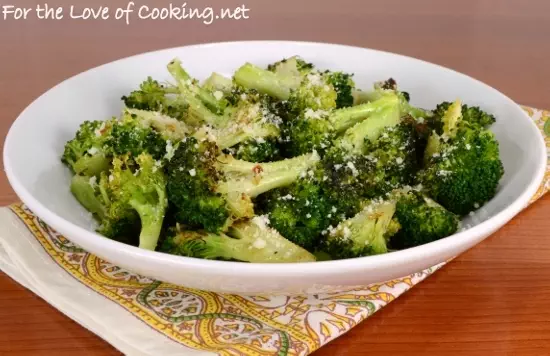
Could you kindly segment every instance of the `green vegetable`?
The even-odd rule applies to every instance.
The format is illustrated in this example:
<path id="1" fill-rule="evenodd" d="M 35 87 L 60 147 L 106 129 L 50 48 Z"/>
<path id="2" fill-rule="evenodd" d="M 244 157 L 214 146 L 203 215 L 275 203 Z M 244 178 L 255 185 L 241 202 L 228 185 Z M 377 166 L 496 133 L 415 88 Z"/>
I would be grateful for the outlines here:
<path id="1" fill-rule="evenodd" d="M 267 263 L 311 262 L 316 260 L 314 255 L 287 240 L 276 231 L 266 226 L 255 219 L 234 224 L 227 233 L 214 234 L 202 231 L 187 231 L 177 232 L 166 239 L 161 248 L 162 252 L 183 256 L 210 259 L 234 260 L 244 262 Z"/>
<path id="2" fill-rule="evenodd" d="M 498 142 L 492 132 L 472 125 L 462 120 L 461 107 L 460 101 L 456 101 L 447 110 L 442 118 L 443 132 L 441 136 L 434 131 L 429 139 L 425 154 L 425 166 L 419 177 L 419 181 L 425 188 L 431 198 L 453 213 L 463 216 L 477 209 L 495 196 L 499 182 L 505 172 L 500 158 Z"/>
<path id="3" fill-rule="evenodd" d="M 261 67 L 247 62 L 230 75 L 213 73 L 202 81 L 193 77 L 177 57 L 165 66 L 174 83 L 162 84 L 150 76 L 121 100 L 126 104 L 119 117 L 82 123 L 73 138 L 65 144 L 60 160 L 72 171 L 70 190 L 76 199 L 99 223 L 98 232 L 109 238 L 146 249 L 188 257 L 258 263 L 304 262 L 362 257 L 418 246 L 442 239 L 457 232 L 462 218 L 493 198 L 504 173 L 497 140 L 489 129 L 497 118 L 478 106 L 446 101 L 429 110 L 412 105 L 410 94 L 402 89 L 393 78 L 375 83 L 368 91 L 357 87 L 352 74 L 339 70 L 322 70 L 306 60 L 294 55 Z"/>

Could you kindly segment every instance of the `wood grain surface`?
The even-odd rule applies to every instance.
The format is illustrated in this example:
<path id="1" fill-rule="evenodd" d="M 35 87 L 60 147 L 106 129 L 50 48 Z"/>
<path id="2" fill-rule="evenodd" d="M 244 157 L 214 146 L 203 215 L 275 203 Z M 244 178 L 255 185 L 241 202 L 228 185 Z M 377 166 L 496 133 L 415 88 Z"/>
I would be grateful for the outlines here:
<path id="1" fill-rule="evenodd" d="M 196 21 L 135 21 L 128 25 L 120 21 L 80 21 L 67 19 L 52 21 L 30 19 L 23 21 L 0 20 L 0 129 L 2 140 L 14 119 L 31 101 L 53 85 L 86 69 L 123 57 L 151 50 L 202 42 L 259 39 L 305 40 L 342 43 L 391 51 L 420 58 L 452 68 L 477 78 L 500 90 L 520 103 L 541 108 L 550 108 L 550 0 L 464 0 L 460 1 L 410 0 L 369 1 L 353 0 L 323 1 L 211 0 L 207 1 L 187 1 L 187 6 L 238 6 L 244 2 L 250 10 L 248 20 L 216 22 L 208 26 Z M 452 262 L 359 326 L 320 350 L 315 355 L 359 355 L 383 352 L 389 355 L 549 355 L 550 349 L 550 196 L 546 196 L 521 214 L 496 234 Z M 116 350 L 54 309 L 0 272 L 0 355 L 119 355 Z M 124 6 L 128 1 L 52 0 L 49 6 Z M 4 205 L 17 200 L 2 171 L 0 178 L 0 203 Z M 166 1 L 141 0 L 135 3 L 161 6 L 170 3 Z M 19 6 L 34 7 L 38 1 L 20 0 L 11 2 Z M 177 6 L 184 2 L 172 1 Z"/>

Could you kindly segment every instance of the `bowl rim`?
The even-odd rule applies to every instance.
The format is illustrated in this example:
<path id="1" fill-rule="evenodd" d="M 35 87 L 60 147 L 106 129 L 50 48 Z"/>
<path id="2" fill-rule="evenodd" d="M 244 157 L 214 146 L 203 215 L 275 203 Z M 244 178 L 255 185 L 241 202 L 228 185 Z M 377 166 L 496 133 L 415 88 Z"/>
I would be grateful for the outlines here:
<path id="1" fill-rule="evenodd" d="M 520 106 L 502 92 L 479 80 L 449 68 L 414 57 L 377 49 L 327 42 L 272 40 L 246 40 L 242 41 L 226 41 L 202 43 L 172 47 L 139 53 L 104 63 L 74 75 L 60 82 L 46 91 L 30 103 L 18 116 L 11 126 L 6 137 L 3 149 L 4 169 L 10 184 L 23 203 L 34 213 L 55 230 L 70 231 L 65 235 L 76 236 L 102 249 L 115 249 L 119 255 L 175 265 L 184 268 L 189 267 L 215 271 L 230 269 L 234 273 L 245 276 L 276 272 L 280 275 L 311 275 L 334 274 L 344 268 L 366 269 L 400 264 L 405 260 L 420 260 L 424 257 L 434 255 L 443 250 L 452 250 L 460 246 L 462 241 L 480 236 L 487 232 L 500 228 L 521 211 L 535 194 L 543 180 L 547 163 L 546 145 L 536 125 Z M 415 247 L 379 255 L 337 260 L 294 263 L 250 263 L 210 260 L 180 256 L 142 249 L 106 238 L 99 234 L 79 226 L 59 216 L 40 203 L 19 181 L 13 169 L 9 153 L 15 130 L 27 111 L 46 94 L 79 76 L 98 70 L 104 66 L 143 56 L 186 49 L 204 48 L 223 45 L 227 46 L 254 45 L 261 44 L 342 48 L 364 50 L 384 55 L 409 59 L 445 70 L 475 82 L 486 89 L 494 92 L 516 107 L 517 115 L 529 121 L 529 126 L 538 143 L 539 155 L 535 174 L 516 200 L 499 212 L 482 223 L 439 240 Z"/>

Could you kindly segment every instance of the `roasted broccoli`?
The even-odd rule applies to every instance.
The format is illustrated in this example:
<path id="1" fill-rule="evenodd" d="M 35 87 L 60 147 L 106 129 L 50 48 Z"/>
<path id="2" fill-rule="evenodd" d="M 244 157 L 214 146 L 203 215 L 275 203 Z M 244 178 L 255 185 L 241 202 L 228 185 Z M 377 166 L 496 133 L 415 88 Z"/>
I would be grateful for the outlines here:
<path id="1" fill-rule="evenodd" d="M 389 200 L 378 200 L 366 203 L 364 208 L 353 217 L 343 221 L 335 227 L 330 227 L 322 233 L 325 237 L 324 243 L 325 245 L 324 250 L 328 252 L 332 257 L 337 259 L 352 258 L 371 255 L 382 254 L 388 252 L 387 244 L 392 234 L 396 233 L 396 228 L 392 220 L 396 209 L 396 205 L 395 201 Z"/>
<path id="2" fill-rule="evenodd" d="M 65 144 L 64 150 L 61 161 L 70 168 L 73 173 L 80 175 L 94 176 L 104 171 L 109 169 L 110 161 L 110 152 L 104 148 L 107 139 L 111 130 L 112 125 L 112 121 L 87 121 L 81 124 L 74 138 L 69 141 Z"/>
<path id="3" fill-rule="evenodd" d="M 415 152 L 415 131 L 413 127 L 399 118 L 399 106 L 397 100 L 392 102 L 384 98 L 385 105 L 373 110 L 369 118 L 349 128 L 343 136 L 333 142 L 320 162 L 290 186 L 270 192 L 262 198 L 259 205 L 263 213 L 268 215 L 272 226 L 292 241 L 308 249 L 315 248 L 318 244 L 321 232 L 331 225 L 354 215 L 361 209 L 364 200 L 381 196 L 395 189 L 413 182 L 417 167 L 417 156 Z"/>
<path id="4" fill-rule="evenodd" d="M 352 90 L 353 102 L 354 105 L 359 105 L 367 102 L 371 102 L 379 99 L 384 96 L 390 94 L 399 96 L 401 115 L 403 116 L 408 115 L 422 122 L 429 120 L 434 117 L 434 113 L 428 110 L 423 109 L 410 104 L 410 97 L 409 93 L 399 90 L 397 83 L 393 78 L 391 78 L 385 81 L 375 83 L 374 87 L 371 91 Z"/>
<path id="5" fill-rule="evenodd" d="M 238 160 L 229 155 L 221 155 L 216 143 L 207 140 L 201 141 L 191 137 L 180 143 L 167 167 L 168 181 L 168 196 L 170 200 L 177 208 L 176 217 L 180 223 L 197 228 L 203 228 L 209 232 L 218 233 L 227 229 L 235 219 L 253 217 L 254 211 L 251 199 L 269 190 L 288 185 L 298 178 L 301 173 L 316 163 L 319 159 L 318 155 L 314 153 L 287 160 L 262 164 L 243 161 Z"/>
<path id="6" fill-rule="evenodd" d="M 331 222 L 338 220 L 338 216 L 330 196 L 324 191 L 323 186 L 319 184 L 319 178 L 309 176 L 317 174 L 313 169 L 306 172 L 306 176 L 301 178 L 292 185 L 271 191 L 259 197 L 257 202 L 258 210 L 269 218 L 270 225 L 294 243 L 313 252 L 320 242 L 321 232 L 327 228 Z"/>
<path id="7" fill-rule="evenodd" d="M 400 230 L 391 238 L 391 248 L 402 249 L 422 245 L 452 235 L 458 230 L 460 221 L 458 216 L 450 212 L 418 190 L 411 190 L 397 193 L 395 197 L 397 201 L 395 215 L 395 220 L 400 224 Z"/>
<path id="8" fill-rule="evenodd" d="M 352 92 L 355 87 L 351 74 L 339 72 L 319 71 L 299 60 L 293 59 L 279 62 L 271 66 L 266 70 L 247 62 L 234 73 L 234 81 L 243 88 L 253 89 L 283 101 L 289 100 L 292 112 L 297 113 L 310 109 L 316 110 L 330 110 L 349 106 L 353 104 Z"/>
<path id="9" fill-rule="evenodd" d="M 98 231 L 105 236 L 118 240 L 129 241 L 136 230 L 139 235 L 138 246 L 145 249 L 154 250 L 159 239 L 168 202 L 166 195 L 166 179 L 161 168 L 151 155 L 143 153 L 133 160 L 127 156 L 114 158 L 110 173 L 102 172 L 99 179 L 94 177 L 75 176 L 72 181 L 71 190 L 74 195 L 83 206 L 93 213 L 100 223 Z"/>
<path id="10" fill-rule="evenodd" d="M 225 100 L 223 105 L 214 111 L 206 105 L 197 92 L 190 89 L 184 80 L 180 80 L 180 88 L 189 106 L 187 114 L 187 119 L 191 126 L 196 126 L 195 138 L 214 137 L 220 149 L 230 149 L 247 153 L 249 158 L 253 158 L 257 162 L 274 160 L 278 158 L 281 119 L 276 113 L 272 100 L 265 95 L 260 95 L 257 91 L 234 88 Z M 222 98 L 224 94 L 220 92 L 218 97 Z"/>
<path id="11" fill-rule="evenodd" d="M 374 134 L 376 133 L 376 125 L 385 125 L 386 120 L 399 120 L 398 99 L 396 95 L 388 95 L 376 101 L 348 108 L 334 110 L 329 112 L 328 111 L 308 109 L 292 120 L 287 122 L 283 131 L 283 136 L 285 143 L 285 155 L 291 157 L 309 152 L 314 149 L 322 153 L 331 146 L 334 141 L 347 130 L 353 127 L 363 127 Z M 361 132 L 357 134 L 359 142 L 357 144 L 362 145 L 365 138 Z M 348 136 L 353 135 L 354 130 L 348 130 Z M 363 121 L 365 124 L 362 126 L 356 125 Z M 372 116 L 377 116 L 377 118 L 369 118 Z M 351 136 L 347 141 L 352 141 Z"/>
<path id="12" fill-rule="evenodd" d="M 139 90 L 132 91 L 131 93 L 122 97 L 123 101 L 128 108 L 151 111 L 160 112 L 166 115 L 180 120 L 184 120 L 187 109 L 187 105 L 178 96 L 179 92 L 176 86 L 163 85 L 150 77 L 140 84 Z"/>
<path id="13" fill-rule="evenodd" d="M 495 195 L 504 170 L 495 136 L 488 128 L 497 120 L 494 115 L 460 101 L 439 103 L 433 111 L 414 106 L 409 95 L 392 78 L 374 84 L 373 88 L 365 91 L 357 87 L 352 73 L 320 69 L 296 55 L 261 67 L 246 62 L 231 75 L 214 73 L 200 82 L 185 69 L 177 57 L 165 67 L 175 82 L 164 85 L 149 76 L 138 89 L 123 97 L 125 107 L 120 117 L 82 123 L 74 138 L 66 143 L 61 159 L 73 174 L 70 189 L 75 198 L 99 223 L 98 232 L 109 238 L 143 248 L 186 257 L 259 263 L 300 262 L 362 257 L 426 244 L 457 233 L 461 218 L 482 206 Z"/>
<path id="14" fill-rule="evenodd" d="M 193 102 L 188 102 L 189 97 L 188 93 L 192 93 L 211 111 L 216 114 L 222 114 L 227 105 L 227 101 L 223 99 L 223 95 L 220 96 L 216 95 L 218 91 L 213 91 L 204 86 L 200 85 L 197 79 L 191 77 L 189 73 L 183 68 L 180 60 L 175 57 L 167 66 L 168 71 L 176 81 L 180 96 L 179 99 L 189 105 L 193 105 Z"/>
<path id="15" fill-rule="evenodd" d="M 271 138 L 265 139 L 260 137 L 258 138 L 253 138 L 238 144 L 227 151 L 232 154 L 238 159 L 246 161 L 259 163 L 275 161 L 279 160 L 283 158 L 281 152 L 278 138 Z"/>
<path id="16" fill-rule="evenodd" d="M 125 109 L 120 118 L 114 118 L 104 121 L 85 122 L 81 125 L 74 138 L 66 143 L 62 160 L 75 174 L 89 176 L 97 176 L 101 173 L 108 170 L 113 157 L 128 154 L 135 157 L 142 153 L 151 154 L 155 160 L 161 159 L 167 154 L 172 144 L 187 136 L 189 132 L 187 126 L 173 118 L 164 115 L 160 113 L 133 109 Z"/>
<path id="17" fill-rule="evenodd" d="M 475 210 L 484 204 L 495 195 L 500 180 L 504 173 L 504 169 L 499 154 L 499 145 L 493 133 L 463 120 L 461 102 L 457 99 L 447 110 L 443 116 L 442 121 L 443 127 L 441 136 L 434 131 L 428 141 L 425 153 L 425 166 L 419 177 L 419 181 L 426 189 L 430 197 L 453 213 L 463 216 Z"/>
<path id="18" fill-rule="evenodd" d="M 480 108 L 476 106 L 470 106 L 463 104 L 461 108 L 462 121 L 469 123 L 471 128 L 478 129 L 485 129 L 487 128 L 496 122 L 495 116 L 484 111 Z M 436 109 L 434 111 L 434 117 L 440 120 L 445 116 L 445 114 L 452 104 L 452 102 L 444 102 L 437 105 Z M 442 127 L 437 127 L 440 129 Z"/>
<path id="19" fill-rule="evenodd" d="M 309 262 L 315 261 L 315 257 L 311 253 L 287 240 L 275 230 L 267 226 L 260 215 L 250 220 L 239 222 L 231 226 L 228 232 L 216 234 L 204 231 L 176 231 L 165 240 L 161 247 L 160 251 L 176 255 L 208 259 L 234 260 L 243 262 L 266 263 Z"/>

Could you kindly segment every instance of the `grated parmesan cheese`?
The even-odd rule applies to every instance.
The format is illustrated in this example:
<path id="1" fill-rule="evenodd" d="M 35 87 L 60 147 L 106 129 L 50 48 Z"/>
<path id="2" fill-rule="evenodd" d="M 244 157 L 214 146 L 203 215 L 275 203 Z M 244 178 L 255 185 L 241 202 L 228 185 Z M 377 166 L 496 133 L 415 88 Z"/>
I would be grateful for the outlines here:
<path id="1" fill-rule="evenodd" d="M 329 114 L 328 113 L 328 112 L 324 110 L 318 110 L 314 111 L 313 109 L 309 108 L 304 112 L 304 117 L 307 119 L 320 119 Z"/>
<path id="2" fill-rule="evenodd" d="M 269 217 L 266 215 L 260 215 L 253 218 L 252 217 L 252 222 L 256 224 L 261 230 L 267 230 L 270 223 Z"/>
<path id="3" fill-rule="evenodd" d="M 96 176 L 92 176 L 91 178 L 90 176 L 89 183 L 92 188 L 94 188 L 97 184 L 97 178 Z"/>
<path id="4" fill-rule="evenodd" d="M 347 167 L 352 171 L 352 175 L 356 177 L 359 173 L 355 166 L 353 162 L 349 161 L 347 163 Z"/>
<path id="5" fill-rule="evenodd" d="M 220 100 L 223 98 L 223 93 L 220 91 L 215 91 L 213 94 L 213 95 L 216 99 L 217 100 L 219 101 Z"/>
<path id="6" fill-rule="evenodd" d="M 170 161 L 173 158 L 175 151 L 173 146 L 171 140 L 167 140 L 166 142 L 166 146 L 165 150 L 166 150 L 165 158 Z"/>
<path id="7" fill-rule="evenodd" d="M 350 229 L 348 228 L 350 227 L 345 226 L 343 229 L 343 238 L 346 240 L 350 238 L 352 233 Z"/>

